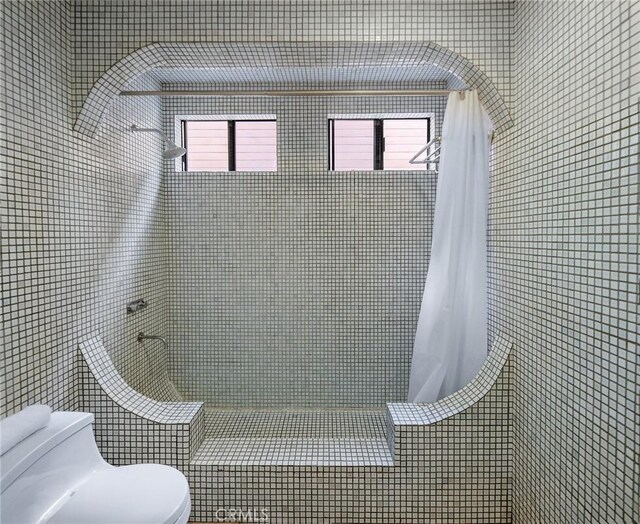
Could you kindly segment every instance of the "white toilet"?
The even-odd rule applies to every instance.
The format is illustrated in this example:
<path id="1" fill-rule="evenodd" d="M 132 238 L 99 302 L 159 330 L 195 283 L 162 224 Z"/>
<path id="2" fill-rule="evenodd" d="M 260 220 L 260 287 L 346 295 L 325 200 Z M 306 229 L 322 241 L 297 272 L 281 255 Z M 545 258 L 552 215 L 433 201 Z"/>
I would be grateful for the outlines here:
<path id="1" fill-rule="evenodd" d="M 92 429 L 93 415 L 88 413 L 66 412 L 54 412 L 44 420 L 41 412 L 39 424 L 27 421 L 16 431 L 14 422 L 12 427 L 3 420 L 0 425 L 3 432 L 0 462 L 1 479 L 0 520 L 3 524 L 30 524 L 34 523 L 69 524 L 185 524 L 188 520 L 191 505 L 188 482 L 181 472 L 169 466 L 150 464 L 114 467 L 105 462 L 98 451 Z"/>

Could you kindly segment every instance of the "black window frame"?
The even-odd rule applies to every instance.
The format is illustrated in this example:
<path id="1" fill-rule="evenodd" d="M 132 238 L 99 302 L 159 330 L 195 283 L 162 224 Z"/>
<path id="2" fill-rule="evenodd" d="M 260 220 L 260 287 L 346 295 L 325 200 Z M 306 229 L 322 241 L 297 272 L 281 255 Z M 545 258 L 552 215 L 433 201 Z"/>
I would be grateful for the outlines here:
<path id="1" fill-rule="evenodd" d="M 184 154 L 181 159 L 182 172 L 188 172 L 187 123 L 190 122 L 227 122 L 228 142 L 228 170 L 222 172 L 237 172 L 236 169 L 237 160 L 236 156 L 237 152 L 236 147 L 236 122 L 276 122 L 276 141 L 277 139 L 277 119 L 243 119 L 225 120 L 205 119 L 201 120 L 189 119 L 183 119 L 181 122 L 182 147 L 187 149 L 187 153 Z M 278 165 L 277 147 L 276 149 L 276 165 Z"/>
<path id="2" fill-rule="evenodd" d="M 384 127 L 384 122 L 392 120 L 427 120 L 427 134 L 425 144 L 429 142 L 431 138 L 431 117 L 400 117 L 378 118 L 367 118 L 366 115 L 362 117 L 346 118 L 328 118 L 328 171 L 336 171 L 335 166 L 335 121 L 360 120 L 373 121 L 374 129 L 374 145 L 373 158 L 374 162 L 373 171 L 384 171 L 384 154 L 385 150 Z"/>

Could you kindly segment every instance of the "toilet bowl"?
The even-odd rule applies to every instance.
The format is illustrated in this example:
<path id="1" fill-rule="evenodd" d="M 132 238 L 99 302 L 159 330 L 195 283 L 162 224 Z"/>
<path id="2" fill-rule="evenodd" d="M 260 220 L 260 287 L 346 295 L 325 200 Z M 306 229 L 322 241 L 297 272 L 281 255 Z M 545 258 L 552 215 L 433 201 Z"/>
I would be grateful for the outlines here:
<path id="1" fill-rule="evenodd" d="M 146 464 L 118 467 L 111 466 L 103 460 L 97 448 L 92 429 L 93 415 L 88 413 L 68 412 L 54 412 L 43 427 L 31 432 L 23 432 L 23 438 L 14 438 L 8 450 L 4 439 L 0 464 L 1 478 L 0 521 L 4 524 L 185 524 L 188 520 L 191 504 L 188 484 L 184 475 L 172 467 L 154 464 Z M 8 429 L 7 418 L 0 423 L 0 430 Z"/>

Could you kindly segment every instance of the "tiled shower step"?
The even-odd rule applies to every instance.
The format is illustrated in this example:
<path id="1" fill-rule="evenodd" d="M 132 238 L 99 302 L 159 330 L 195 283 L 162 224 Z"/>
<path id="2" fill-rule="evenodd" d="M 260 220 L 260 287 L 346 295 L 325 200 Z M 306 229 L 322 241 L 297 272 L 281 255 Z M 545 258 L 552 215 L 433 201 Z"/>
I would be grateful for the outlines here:
<path id="1" fill-rule="evenodd" d="M 393 460 L 385 438 L 380 438 L 212 438 L 205 440 L 190 462 L 192 466 L 229 465 L 311 466 L 393 466 Z"/>
<path id="2" fill-rule="evenodd" d="M 207 409 L 206 414 L 206 423 L 205 438 L 222 438 L 227 439 L 242 438 L 329 438 L 384 439 L 386 435 L 386 423 L 385 410 L 301 411 L 224 411 Z"/>
<path id="3" fill-rule="evenodd" d="M 230 411 L 206 410 L 206 437 L 202 445 L 192 458 L 191 465 L 283 465 L 350 466 L 393 466 L 393 460 L 387 444 L 385 414 L 383 410 L 303 411 Z"/>

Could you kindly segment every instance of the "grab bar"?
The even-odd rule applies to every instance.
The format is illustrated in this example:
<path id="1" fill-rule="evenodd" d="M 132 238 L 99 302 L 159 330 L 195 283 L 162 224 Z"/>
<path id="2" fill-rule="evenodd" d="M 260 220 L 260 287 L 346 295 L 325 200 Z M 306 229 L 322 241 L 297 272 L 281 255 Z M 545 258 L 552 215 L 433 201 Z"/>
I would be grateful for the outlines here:
<path id="1" fill-rule="evenodd" d="M 146 335 L 142 332 L 138 332 L 137 340 L 140 344 L 141 343 L 145 340 L 159 340 L 163 343 L 165 351 L 169 352 L 168 351 L 168 343 L 166 339 L 162 337 L 158 336 L 154 336 Z"/>

